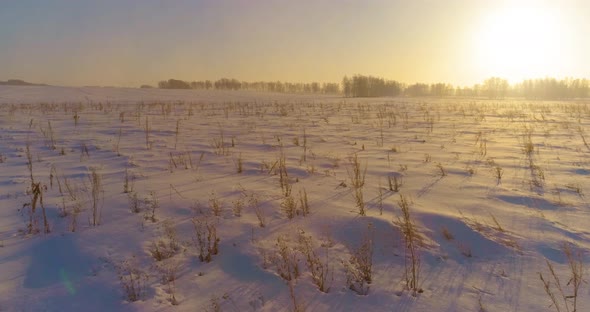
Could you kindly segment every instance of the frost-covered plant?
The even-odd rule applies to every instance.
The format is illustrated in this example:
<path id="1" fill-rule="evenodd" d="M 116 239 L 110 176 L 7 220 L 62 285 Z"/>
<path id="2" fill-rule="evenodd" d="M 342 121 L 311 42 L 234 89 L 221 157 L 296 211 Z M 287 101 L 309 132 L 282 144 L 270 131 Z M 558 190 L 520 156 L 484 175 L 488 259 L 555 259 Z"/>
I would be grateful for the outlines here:
<path id="1" fill-rule="evenodd" d="M 193 239 L 198 250 L 198 257 L 201 262 L 210 262 L 213 255 L 217 255 L 219 250 L 218 247 L 220 240 L 217 236 L 217 231 L 215 222 L 211 222 L 206 218 L 200 218 L 196 217 L 191 220 L 193 224 L 194 228 L 194 235 Z"/>
<path id="2" fill-rule="evenodd" d="M 288 219 L 292 219 L 295 217 L 297 209 L 297 203 L 291 194 L 288 196 L 283 198 L 281 205 L 282 210 L 283 210 L 288 218 Z"/>
<path id="3" fill-rule="evenodd" d="M 159 200 L 156 193 L 157 192 L 151 191 L 148 198 L 144 199 L 144 201 L 146 209 L 144 214 L 144 218 L 145 220 L 149 220 L 154 223 L 158 221 L 155 215 L 156 211 L 160 206 L 159 205 Z"/>
<path id="4" fill-rule="evenodd" d="M 321 292 L 329 292 L 330 287 L 328 278 L 332 272 L 330 265 L 330 260 L 327 247 L 325 247 L 325 258 L 323 261 L 316 251 L 311 234 L 307 235 L 301 230 L 298 237 L 299 243 L 298 250 L 304 255 L 307 267 L 312 276 L 312 280 Z"/>
<path id="5" fill-rule="evenodd" d="M 371 224 L 369 224 L 367 231 L 363 236 L 361 244 L 355 248 L 349 248 L 351 254 L 349 260 L 342 262 L 344 267 L 346 278 L 346 283 L 348 288 L 360 295 L 367 295 L 372 282 L 373 248 L 373 229 Z"/>
<path id="6" fill-rule="evenodd" d="M 364 169 L 359 160 L 356 152 L 350 160 L 350 169 L 347 169 L 349 177 L 351 181 L 351 185 L 353 189 L 353 195 L 360 215 L 363 216 L 365 215 L 365 205 L 363 197 L 363 187 L 365 183 L 365 179 L 367 168 L 365 163 Z"/>
<path id="7" fill-rule="evenodd" d="M 291 281 L 299 277 L 299 268 L 298 264 L 299 260 L 296 253 L 294 249 L 287 244 L 287 239 L 284 235 L 277 236 L 276 249 L 275 254 L 271 256 L 270 261 L 274 264 L 277 274 L 286 281 Z"/>
<path id="8" fill-rule="evenodd" d="M 148 274 L 143 271 L 139 265 L 134 255 L 132 258 L 124 260 L 119 264 L 115 265 L 116 270 L 122 287 L 125 294 L 126 299 L 132 302 L 139 300 L 145 295 L 147 287 Z"/>
<path id="9" fill-rule="evenodd" d="M 211 211 L 214 216 L 220 216 L 222 212 L 223 206 L 222 208 L 222 203 L 218 197 L 217 196 L 215 192 L 211 192 L 210 194 L 209 201 L 209 206 Z"/>

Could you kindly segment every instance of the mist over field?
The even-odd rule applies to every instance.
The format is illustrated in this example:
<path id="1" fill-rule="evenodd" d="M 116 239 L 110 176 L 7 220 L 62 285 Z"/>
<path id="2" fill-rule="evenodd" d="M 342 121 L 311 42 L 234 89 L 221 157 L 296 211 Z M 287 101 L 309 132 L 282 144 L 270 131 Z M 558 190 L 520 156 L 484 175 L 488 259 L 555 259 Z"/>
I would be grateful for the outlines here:
<path id="1" fill-rule="evenodd" d="M 31 1 L 0 3 L 0 201 L 0 311 L 585 311 L 590 305 L 588 281 L 590 205 L 586 197 L 590 183 L 590 83 L 586 29 L 590 29 L 585 1 L 447 1 L 441 2 L 391 1 L 253 1 Z"/>

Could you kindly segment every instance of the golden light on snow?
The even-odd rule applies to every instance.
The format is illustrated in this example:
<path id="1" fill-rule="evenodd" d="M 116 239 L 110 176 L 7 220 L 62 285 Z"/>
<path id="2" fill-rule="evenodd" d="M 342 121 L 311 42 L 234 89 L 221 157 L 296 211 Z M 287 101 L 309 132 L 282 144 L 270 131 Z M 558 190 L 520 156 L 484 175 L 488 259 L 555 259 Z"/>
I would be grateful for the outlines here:
<path id="1" fill-rule="evenodd" d="M 480 67 L 480 71 L 509 79 L 511 81 L 518 81 L 523 79 L 541 77 L 548 75 L 561 76 L 571 60 L 568 56 L 570 52 L 565 42 L 569 33 L 565 22 L 554 9 L 526 6 L 528 7 L 508 7 L 492 11 L 482 19 L 480 29 L 476 32 L 477 38 L 476 64 Z"/>

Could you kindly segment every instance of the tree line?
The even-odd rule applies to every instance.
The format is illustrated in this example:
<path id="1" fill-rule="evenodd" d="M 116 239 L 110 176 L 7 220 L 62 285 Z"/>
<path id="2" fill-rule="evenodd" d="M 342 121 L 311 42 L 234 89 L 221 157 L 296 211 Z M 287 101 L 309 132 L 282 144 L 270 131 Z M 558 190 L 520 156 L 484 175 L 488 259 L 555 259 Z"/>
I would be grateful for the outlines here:
<path id="1" fill-rule="evenodd" d="M 342 83 L 342 92 L 345 97 L 365 97 L 398 96 L 421 97 L 425 96 L 442 97 L 454 96 L 459 97 L 483 97 L 491 99 L 502 99 L 508 97 L 519 97 L 529 99 L 562 99 L 585 98 L 590 97 L 590 80 L 567 78 L 559 80 L 555 78 L 529 79 L 512 85 L 505 79 L 498 77 L 491 77 L 485 80 L 480 84 L 476 84 L 470 87 L 458 87 L 445 83 L 438 83 L 428 84 L 424 83 L 404 84 L 394 80 L 387 80 L 372 76 L 356 75 L 351 78 L 344 77 Z"/>
<path id="2" fill-rule="evenodd" d="M 9 79 L 6 81 L 0 81 L 0 85 L 15 86 L 47 86 L 47 84 L 43 84 L 31 83 L 18 79 Z"/>
<path id="3" fill-rule="evenodd" d="M 502 99 L 508 97 L 517 97 L 529 99 L 562 99 L 585 98 L 590 97 L 590 80 L 569 78 L 559 80 L 555 78 L 530 79 L 510 85 L 506 79 L 498 77 L 491 77 L 478 84 L 466 87 L 454 86 L 447 83 L 434 83 L 430 84 L 422 83 L 407 84 L 374 76 L 357 74 L 351 77 L 345 76 L 340 83 L 321 83 L 317 82 L 305 83 L 298 83 L 275 81 L 264 81 L 250 82 L 242 81 L 232 78 L 222 78 L 215 81 L 207 80 L 190 82 L 174 79 L 165 80 L 158 83 L 158 88 L 167 89 L 238 90 L 247 90 L 273 92 L 290 93 L 340 94 L 346 97 L 394 97 L 398 96 L 419 97 L 483 97 L 491 99 Z M 143 84 L 142 88 L 149 86 Z"/>
<path id="4" fill-rule="evenodd" d="M 265 82 L 265 81 L 252 82 L 240 81 L 236 79 L 221 78 L 215 81 L 208 80 L 200 81 L 194 81 L 190 82 L 174 79 L 165 80 L 158 83 L 158 88 L 165 89 L 198 89 L 207 90 L 211 89 L 218 90 L 248 90 L 287 93 L 313 93 L 336 94 L 340 94 L 340 87 L 338 83 L 321 83 L 317 82 L 305 83 L 296 83 L 276 81 Z"/>

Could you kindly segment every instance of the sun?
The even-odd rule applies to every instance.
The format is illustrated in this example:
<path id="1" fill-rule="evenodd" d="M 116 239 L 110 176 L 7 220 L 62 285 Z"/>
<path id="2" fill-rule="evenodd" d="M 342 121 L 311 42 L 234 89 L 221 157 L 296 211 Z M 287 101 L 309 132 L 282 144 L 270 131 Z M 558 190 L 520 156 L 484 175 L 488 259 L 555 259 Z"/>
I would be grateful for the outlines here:
<path id="1" fill-rule="evenodd" d="M 568 60 L 565 58 L 564 47 L 560 43 L 565 32 L 563 28 L 564 23 L 560 20 L 558 15 L 548 8 L 534 7 L 510 7 L 491 12 L 484 17 L 480 28 L 475 34 L 477 46 L 477 56 L 476 63 L 482 73 L 487 76 L 499 76 L 514 82 L 524 79 L 541 77 L 558 74 Z"/>

